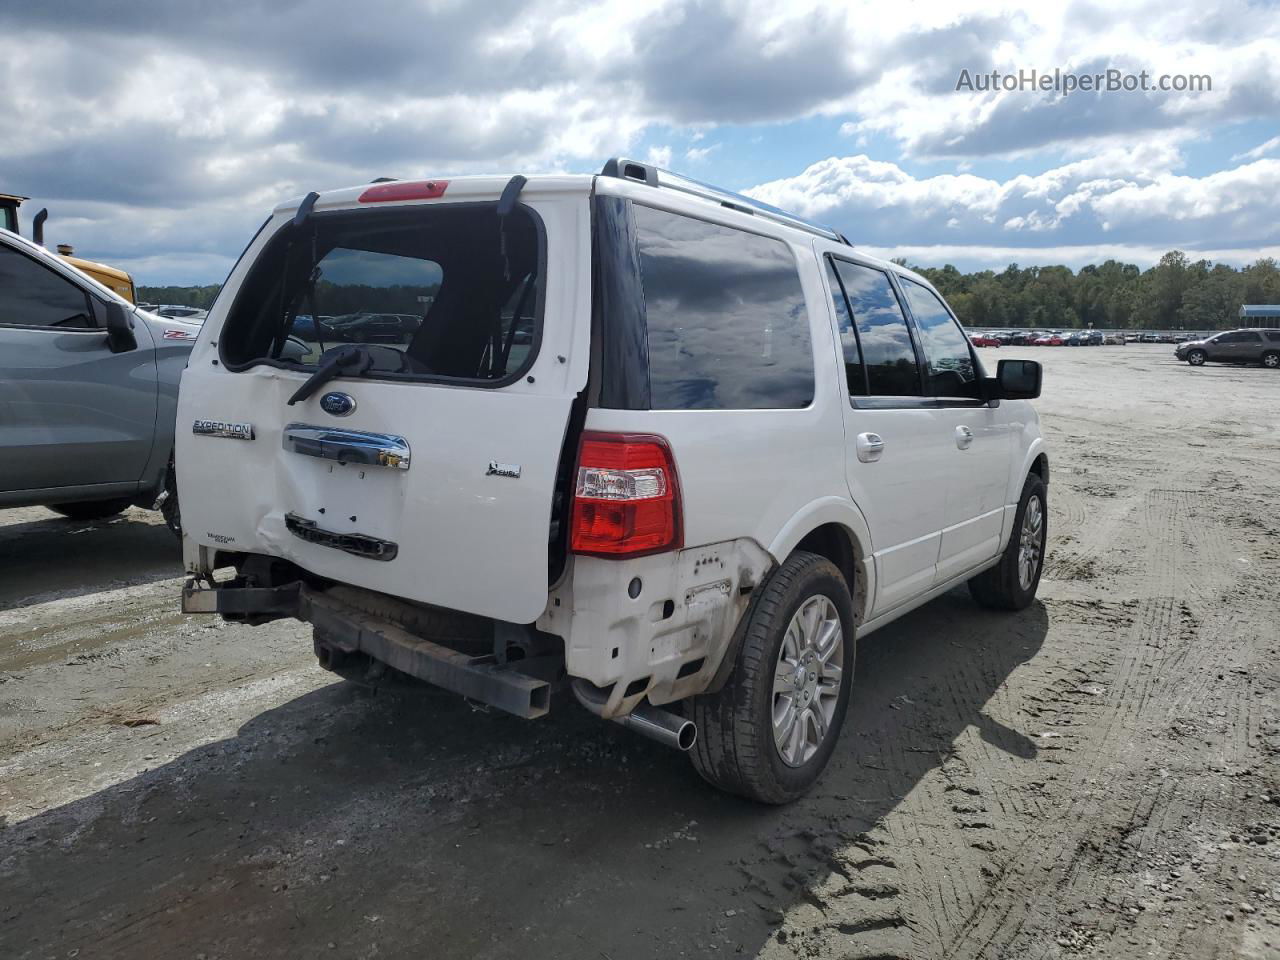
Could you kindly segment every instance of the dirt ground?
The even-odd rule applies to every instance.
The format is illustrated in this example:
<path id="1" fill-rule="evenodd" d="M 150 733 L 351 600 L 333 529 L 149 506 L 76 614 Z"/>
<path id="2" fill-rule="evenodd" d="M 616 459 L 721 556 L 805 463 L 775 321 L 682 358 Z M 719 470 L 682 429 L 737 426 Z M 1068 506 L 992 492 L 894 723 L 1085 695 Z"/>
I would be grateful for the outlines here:
<path id="1" fill-rule="evenodd" d="M 680 957 L 855 958 L 1280 957 L 1280 374 L 1258 368 L 1191 368 L 1173 361 L 1170 346 L 1085 348 L 1007 348 L 984 356 L 1034 356 L 1046 362 L 1046 394 L 1037 404 L 1052 451 L 1050 551 L 1038 603 L 1018 616 L 983 612 L 958 590 L 861 642 L 852 708 L 831 768 L 810 797 L 784 809 L 755 807 L 705 788 L 684 758 L 565 704 L 535 723 L 477 710 L 449 695 L 414 686 L 374 694 L 334 681 L 313 663 L 308 629 L 291 620 L 253 629 L 180 614 L 178 549 L 156 516 L 134 510 L 112 523 L 72 523 L 39 509 L 0 512 L 0 958 L 553 957 L 629 960 Z"/>

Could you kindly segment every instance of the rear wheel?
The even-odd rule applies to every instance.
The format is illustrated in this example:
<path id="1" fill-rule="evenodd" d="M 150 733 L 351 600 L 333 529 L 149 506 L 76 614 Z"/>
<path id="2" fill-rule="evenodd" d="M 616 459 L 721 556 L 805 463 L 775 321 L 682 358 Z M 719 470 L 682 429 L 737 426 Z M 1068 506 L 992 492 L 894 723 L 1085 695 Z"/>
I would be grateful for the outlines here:
<path id="1" fill-rule="evenodd" d="M 1193 366 L 1203 365 L 1207 359 L 1207 354 L 1202 350 L 1197 349 L 1189 352 L 1186 358 L 1188 363 Z"/>
<path id="2" fill-rule="evenodd" d="M 1268 351 L 1262 357 L 1262 365 L 1269 369 L 1280 369 L 1280 352 L 1274 351 Z"/>
<path id="3" fill-rule="evenodd" d="M 692 716 L 698 727 L 698 738 L 689 755 L 699 773 L 716 787 L 763 803 L 782 804 L 802 796 L 821 775 L 836 745 L 847 709 L 853 672 L 855 647 L 853 610 L 848 587 L 840 571 L 827 559 L 812 553 L 796 552 L 770 577 L 749 612 L 733 672 L 722 690 L 692 699 Z"/>
<path id="4" fill-rule="evenodd" d="M 1046 487 L 1039 475 L 1032 473 L 1027 477 L 1015 517 L 1013 532 L 999 563 L 969 581 L 970 593 L 979 604 L 993 609 L 1020 610 L 1030 605 L 1035 597 L 1042 571 L 1046 545 L 1047 525 Z"/>
<path id="5" fill-rule="evenodd" d="M 77 502 L 49 505 L 47 508 L 72 520 L 91 520 L 102 519 L 117 515 L 129 507 L 131 502 L 128 498 L 111 500 Z"/>

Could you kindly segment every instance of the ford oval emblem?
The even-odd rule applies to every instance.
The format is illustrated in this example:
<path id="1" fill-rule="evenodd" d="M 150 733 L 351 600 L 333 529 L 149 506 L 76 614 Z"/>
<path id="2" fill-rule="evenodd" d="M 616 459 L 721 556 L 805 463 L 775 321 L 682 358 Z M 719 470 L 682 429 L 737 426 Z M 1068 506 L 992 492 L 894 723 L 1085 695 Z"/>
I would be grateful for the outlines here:
<path id="1" fill-rule="evenodd" d="M 346 393 L 338 392 L 330 392 L 323 395 L 320 401 L 321 409 L 334 416 L 349 416 L 356 408 L 356 400 Z"/>

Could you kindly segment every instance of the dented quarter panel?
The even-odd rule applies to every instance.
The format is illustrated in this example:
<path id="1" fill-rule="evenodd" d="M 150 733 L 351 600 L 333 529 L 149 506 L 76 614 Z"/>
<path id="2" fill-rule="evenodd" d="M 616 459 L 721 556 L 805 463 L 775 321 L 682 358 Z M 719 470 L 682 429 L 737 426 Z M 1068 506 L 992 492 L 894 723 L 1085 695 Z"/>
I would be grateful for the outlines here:
<path id="1" fill-rule="evenodd" d="M 760 584 L 773 564 L 770 554 L 751 539 L 739 539 L 682 550 L 674 558 L 669 554 L 619 561 L 585 557 L 575 558 L 571 573 L 553 593 L 538 628 L 564 637 L 567 672 L 603 688 L 613 685 L 603 716 L 610 717 L 627 713 L 646 696 L 654 704 L 669 703 L 701 692 L 718 668 L 754 588 Z M 632 599 L 627 588 L 635 578 L 641 582 L 639 593 Z M 684 677 L 677 676 L 683 665 L 703 662 Z M 669 617 L 663 615 L 668 600 L 671 605 Z M 644 680 L 628 694 L 629 685 Z"/>

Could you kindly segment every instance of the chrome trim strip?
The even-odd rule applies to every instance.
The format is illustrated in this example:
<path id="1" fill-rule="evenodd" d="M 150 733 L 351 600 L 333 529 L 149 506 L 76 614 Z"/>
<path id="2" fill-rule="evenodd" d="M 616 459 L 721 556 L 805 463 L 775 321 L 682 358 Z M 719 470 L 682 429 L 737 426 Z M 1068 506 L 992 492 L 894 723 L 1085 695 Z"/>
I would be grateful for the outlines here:
<path id="1" fill-rule="evenodd" d="M 411 453 L 408 442 L 401 436 L 292 423 L 284 427 L 282 444 L 285 449 L 299 454 L 343 463 L 385 467 L 406 470 L 410 469 Z"/>

